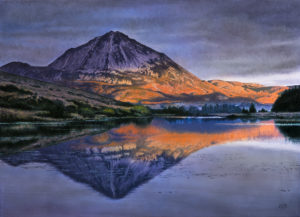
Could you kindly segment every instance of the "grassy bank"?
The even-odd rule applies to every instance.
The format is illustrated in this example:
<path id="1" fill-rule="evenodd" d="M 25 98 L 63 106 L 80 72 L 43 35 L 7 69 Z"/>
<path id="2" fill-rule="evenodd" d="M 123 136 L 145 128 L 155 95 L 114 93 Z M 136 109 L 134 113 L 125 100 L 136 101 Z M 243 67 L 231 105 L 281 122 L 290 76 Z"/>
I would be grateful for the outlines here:
<path id="1" fill-rule="evenodd" d="M 120 102 L 112 99 L 88 92 L 70 88 L 64 86 L 22 77 L 2 72 L 0 72 L 0 121 L 10 122 L 19 121 L 50 121 L 73 120 L 102 119 L 105 117 L 136 117 L 149 115 L 150 113 L 149 109 L 143 106 Z"/>

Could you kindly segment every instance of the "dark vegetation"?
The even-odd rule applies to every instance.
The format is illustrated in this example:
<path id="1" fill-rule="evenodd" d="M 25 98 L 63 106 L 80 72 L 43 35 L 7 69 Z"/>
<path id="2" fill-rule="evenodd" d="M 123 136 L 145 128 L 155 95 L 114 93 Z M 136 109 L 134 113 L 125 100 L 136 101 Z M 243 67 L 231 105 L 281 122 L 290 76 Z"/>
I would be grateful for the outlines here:
<path id="1" fill-rule="evenodd" d="M 256 113 L 257 111 L 255 106 L 252 102 L 249 108 L 249 113 Z"/>
<path id="2" fill-rule="evenodd" d="M 246 109 L 244 108 L 242 109 L 242 113 L 247 114 L 252 113 L 256 113 L 257 111 L 256 106 L 255 108 L 254 102 L 253 104 L 252 102 L 249 108 L 250 109 Z M 266 110 L 262 108 L 260 111 L 261 112 L 268 112 Z"/>
<path id="3" fill-rule="evenodd" d="M 64 118 L 68 117 L 68 114 L 66 108 L 61 100 L 51 100 L 43 97 L 39 97 L 39 98 L 34 95 L 30 96 L 22 98 L 10 96 L 0 96 L 0 103 L 1 107 L 7 108 L 11 108 L 28 111 L 44 111 L 48 112 L 44 115 L 49 117 L 58 118 Z"/>
<path id="4" fill-rule="evenodd" d="M 222 113 L 239 113 L 242 111 L 238 106 L 226 104 L 218 104 L 214 105 L 210 104 L 210 105 L 205 104 L 201 109 L 195 106 L 190 106 L 188 109 L 183 106 L 178 107 L 174 106 L 170 106 L 160 109 L 151 110 L 153 114 L 161 114 L 159 115 L 165 114 L 177 116 L 197 116 L 213 114 Z"/>
<path id="5" fill-rule="evenodd" d="M 27 90 L 25 90 L 21 88 L 19 88 L 13 85 L 2 85 L 4 86 L 0 86 L 0 90 L 6 92 L 15 92 L 19 94 L 32 94 L 32 92 Z"/>
<path id="6" fill-rule="evenodd" d="M 299 112 L 300 110 L 300 86 L 296 86 L 294 87 L 289 89 L 283 92 L 278 98 L 275 102 L 272 108 L 272 111 L 275 112 Z"/>
<path id="7" fill-rule="evenodd" d="M 214 104 L 216 105 L 208 104 L 210 105 L 206 104 L 202 107 L 202 113 L 206 114 L 213 113 L 240 113 L 241 111 L 240 107 L 235 105 L 227 104 Z"/>
<path id="8" fill-rule="evenodd" d="M 154 114 L 163 115 L 165 114 L 177 116 L 195 116 L 202 115 L 201 111 L 196 107 L 192 106 L 188 109 L 187 109 L 183 106 L 179 107 L 171 106 L 165 108 L 152 110 L 153 115 Z"/>
<path id="9" fill-rule="evenodd" d="M 266 110 L 265 110 L 263 107 L 259 112 L 265 113 L 266 112 L 268 111 Z"/>
<path id="10" fill-rule="evenodd" d="M 246 114 L 250 113 L 248 112 L 250 111 L 244 108 L 242 109 L 242 113 Z"/>

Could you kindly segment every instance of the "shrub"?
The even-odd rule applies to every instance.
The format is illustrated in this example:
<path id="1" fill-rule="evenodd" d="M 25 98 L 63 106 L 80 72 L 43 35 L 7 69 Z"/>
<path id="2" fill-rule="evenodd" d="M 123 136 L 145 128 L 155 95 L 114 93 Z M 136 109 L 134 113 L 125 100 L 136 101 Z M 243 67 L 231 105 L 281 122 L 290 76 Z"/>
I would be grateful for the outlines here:
<path id="1" fill-rule="evenodd" d="M 92 118 L 94 117 L 96 113 L 96 109 L 91 106 L 87 103 L 82 102 L 74 100 L 73 99 L 73 103 L 77 106 L 75 106 L 75 112 L 76 112 L 84 117 Z M 74 109 L 71 105 L 69 108 L 70 110 Z"/>
<path id="2" fill-rule="evenodd" d="M 241 112 L 246 114 L 250 112 L 246 109 L 244 108 L 243 108 L 242 110 L 243 111 Z"/>
<path id="3" fill-rule="evenodd" d="M 268 111 L 266 110 L 265 110 L 263 107 L 259 112 L 265 113 L 266 112 Z"/>
<path id="4" fill-rule="evenodd" d="M 69 113 L 76 113 L 77 111 L 77 107 L 74 105 L 70 105 L 66 106 L 66 111 Z"/>
<path id="5" fill-rule="evenodd" d="M 67 115 L 65 108 L 65 107 L 62 101 L 58 100 L 54 100 L 47 109 L 48 110 L 51 117 L 60 118 L 66 117 Z"/>
<path id="6" fill-rule="evenodd" d="M 7 92 L 16 92 L 20 94 L 34 94 L 31 91 L 25 90 L 21 88 L 16 87 L 15 85 L 3 85 L 5 86 L 0 86 L 0 90 Z"/>
<path id="7" fill-rule="evenodd" d="M 93 118 L 95 115 L 95 113 L 92 108 L 86 107 L 81 107 L 78 112 L 78 113 L 84 117 Z"/>
<path id="8" fill-rule="evenodd" d="M 137 106 L 133 106 L 131 109 L 131 110 L 134 114 L 138 113 L 137 114 L 145 115 L 149 115 L 150 113 L 150 111 L 147 107 L 139 105 L 135 105 Z"/>
<path id="9" fill-rule="evenodd" d="M 103 110 L 102 111 L 105 115 L 109 115 L 114 116 L 116 113 L 114 109 L 110 108 L 106 108 Z"/>
<path id="10" fill-rule="evenodd" d="M 32 98 L 18 98 L 12 97 L 6 96 L 8 97 L 0 97 L 0 106 L 3 107 L 10 108 L 14 108 L 24 110 L 29 110 L 33 109 L 33 105 L 34 107 L 35 105 L 36 104 L 32 103 Z"/>

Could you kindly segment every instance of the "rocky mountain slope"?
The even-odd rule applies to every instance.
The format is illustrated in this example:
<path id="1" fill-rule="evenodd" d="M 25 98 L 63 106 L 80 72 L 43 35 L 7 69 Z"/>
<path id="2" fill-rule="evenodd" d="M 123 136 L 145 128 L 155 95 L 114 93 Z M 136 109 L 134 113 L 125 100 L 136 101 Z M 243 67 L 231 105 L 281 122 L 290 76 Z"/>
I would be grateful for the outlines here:
<path id="1" fill-rule="evenodd" d="M 286 87 L 266 87 L 261 85 L 236 82 L 216 81 L 204 81 L 192 74 L 176 63 L 167 56 L 152 49 L 130 38 L 126 35 L 120 32 L 115 32 L 111 31 L 102 36 L 97 37 L 78 47 L 69 49 L 62 55 L 46 67 L 37 67 L 31 66 L 25 63 L 13 62 L 1 67 L 3 71 L 46 81 L 56 82 L 97 93 L 122 101 L 136 103 L 151 104 L 181 102 L 256 102 L 266 104 L 273 103 L 277 97 L 279 93 L 286 89 Z"/>

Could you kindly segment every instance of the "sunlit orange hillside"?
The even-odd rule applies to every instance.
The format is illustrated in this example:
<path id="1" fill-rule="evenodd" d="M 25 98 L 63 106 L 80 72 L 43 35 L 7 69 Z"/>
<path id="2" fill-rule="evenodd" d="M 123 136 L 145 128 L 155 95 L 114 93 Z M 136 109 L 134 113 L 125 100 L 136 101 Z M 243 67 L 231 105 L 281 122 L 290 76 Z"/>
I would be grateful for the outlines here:
<path id="1" fill-rule="evenodd" d="M 45 67 L 34 67 L 27 64 L 14 62 L 0 68 L 4 71 L 46 81 L 62 83 L 77 88 L 83 89 L 111 97 L 117 100 L 135 103 L 152 104 L 180 102 L 206 103 L 207 102 L 256 102 L 264 104 L 270 104 L 275 101 L 279 93 L 288 87 L 267 87 L 256 84 L 222 81 L 217 80 L 209 81 L 205 81 L 200 79 L 176 63 L 167 56 L 152 49 L 130 38 L 126 35 L 120 32 L 111 32 L 93 39 L 85 44 L 68 50 L 49 65 Z"/>
<path id="2" fill-rule="evenodd" d="M 104 82 L 92 81 L 84 81 L 78 80 L 71 85 L 77 88 L 86 89 L 96 93 L 103 94 L 112 97 L 117 100 L 134 103 L 153 104 L 163 103 L 186 102 L 246 102 L 252 101 L 263 104 L 270 104 L 274 103 L 280 93 L 287 89 L 289 87 L 279 86 L 274 86 L 268 87 L 256 84 L 216 80 L 208 81 L 201 80 L 197 78 L 192 79 L 187 82 L 172 81 L 172 79 L 161 80 L 154 78 L 143 78 L 143 75 L 141 79 L 149 81 L 139 85 L 116 85 Z M 186 81 L 190 78 L 186 78 L 185 81 Z"/>

